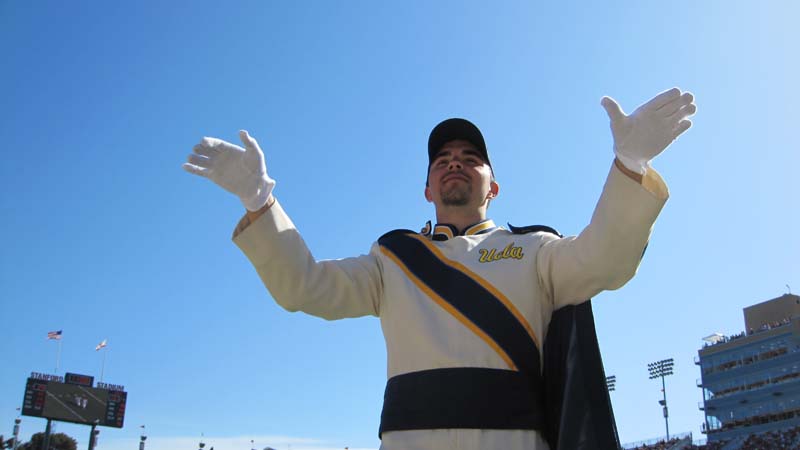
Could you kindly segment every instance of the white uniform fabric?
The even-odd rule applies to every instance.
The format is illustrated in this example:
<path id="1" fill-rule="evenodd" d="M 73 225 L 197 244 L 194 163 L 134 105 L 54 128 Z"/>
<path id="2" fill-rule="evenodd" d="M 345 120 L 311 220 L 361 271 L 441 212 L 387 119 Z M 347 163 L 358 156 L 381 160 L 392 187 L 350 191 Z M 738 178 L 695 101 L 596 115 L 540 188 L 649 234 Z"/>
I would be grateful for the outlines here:
<path id="1" fill-rule="evenodd" d="M 276 202 L 267 212 L 234 237 L 234 241 L 249 259 L 275 300 L 288 311 L 301 311 L 330 320 L 368 315 L 379 316 L 387 347 L 388 377 L 428 369 L 474 367 L 514 370 L 491 342 L 475 333 L 466 321 L 451 314 L 385 250 L 376 243 L 366 256 L 316 262 L 283 208 Z M 620 288 L 635 274 L 653 224 L 668 196 L 666 185 L 651 168 L 646 175 L 644 187 L 612 167 L 590 224 L 577 236 L 561 238 L 549 233 L 514 234 L 502 228 L 484 229 L 492 223 L 474 228 L 484 232 L 437 241 L 418 235 L 447 264 L 471 274 L 473 278 L 492 289 L 518 312 L 518 317 L 532 334 L 540 352 L 550 318 L 554 310 L 566 305 L 581 303 L 602 291 Z M 539 431 L 446 429 L 385 432 L 381 450 L 501 449 L 548 449 Z"/>

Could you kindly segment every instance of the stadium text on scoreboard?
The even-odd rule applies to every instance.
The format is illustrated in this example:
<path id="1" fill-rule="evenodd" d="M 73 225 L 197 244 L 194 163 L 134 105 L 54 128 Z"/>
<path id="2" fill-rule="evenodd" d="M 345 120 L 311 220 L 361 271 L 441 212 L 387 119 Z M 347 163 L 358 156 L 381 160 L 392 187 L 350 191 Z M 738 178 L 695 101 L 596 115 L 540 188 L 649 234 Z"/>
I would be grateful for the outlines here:
<path id="1" fill-rule="evenodd" d="M 125 386 L 112 384 L 102 382 L 98 382 L 96 387 L 113 391 L 118 391 L 122 392 L 125 390 L 124 387 Z"/>
<path id="2" fill-rule="evenodd" d="M 54 375 L 44 374 L 36 372 L 31 372 L 31 374 L 30 378 L 37 379 L 35 380 L 49 381 L 64 382 L 64 378 L 60 376 Z"/>

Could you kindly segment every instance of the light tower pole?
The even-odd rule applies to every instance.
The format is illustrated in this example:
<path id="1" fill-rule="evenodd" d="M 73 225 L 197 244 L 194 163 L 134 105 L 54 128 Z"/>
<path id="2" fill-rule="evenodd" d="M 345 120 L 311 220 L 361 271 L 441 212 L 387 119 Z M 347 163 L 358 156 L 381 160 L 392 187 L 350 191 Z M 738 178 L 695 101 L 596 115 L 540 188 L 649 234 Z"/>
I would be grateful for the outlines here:
<path id="1" fill-rule="evenodd" d="M 668 410 L 664 377 L 673 374 L 674 359 L 671 358 L 659 361 L 648 364 L 648 370 L 650 375 L 649 379 L 662 378 L 662 387 L 663 399 L 658 401 L 663 408 L 663 414 L 665 419 L 666 435 L 667 440 L 669 440 L 668 415 Z"/>
<path id="2" fill-rule="evenodd" d="M 10 447 L 14 450 L 17 450 L 18 446 L 19 436 L 19 432 L 21 420 L 20 418 L 15 418 L 14 423 L 12 442 L 12 447 Z"/>
<path id="3" fill-rule="evenodd" d="M 94 450 L 97 443 L 97 437 L 100 431 L 96 429 L 96 428 L 99 422 L 100 421 L 96 419 L 92 424 L 91 427 L 89 441 L 88 449 L 90 450 Z"/>
<path id="4" fill-rule="evenodd" d="M 142 431 L 140 438 L 139 446 L 139 450 L 145 450 L 145 442 L 147 438 L 145 434 L 145 425 L 141 425 L 140 427 Z"/>

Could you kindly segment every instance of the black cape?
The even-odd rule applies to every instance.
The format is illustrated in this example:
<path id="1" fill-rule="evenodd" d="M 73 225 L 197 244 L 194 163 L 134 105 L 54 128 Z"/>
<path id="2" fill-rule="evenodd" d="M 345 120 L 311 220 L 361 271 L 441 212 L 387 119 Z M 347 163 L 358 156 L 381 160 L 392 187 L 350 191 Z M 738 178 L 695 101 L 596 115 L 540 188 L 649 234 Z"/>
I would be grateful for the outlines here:
<path id="1" fill-rule="evenodd" d="M 544 434 L 551 450 L 616 450 L 621 448 L 609 395 L 592 312 L 591 300 L 581 304 L 564 307 L 554 312 L 546 334 L 542 358 L 545 419 L 546 424 Z M 544 225 L 518 227 L 508 224 L 511 231 L 516 234 L 536 232 L 547 232 L 563 237 L 557 230 Z"/>
<path id="2" fill-rule="evenodd" d="M 563 307 L 554 312 L 545 339 L 543 355 L 544 389 L 546 426 L 544 434 L 551 450 L 616 450 L 621 448 L 607 386 L 595 328 L 591 302 L 587 301 L 579 305 Z"/>

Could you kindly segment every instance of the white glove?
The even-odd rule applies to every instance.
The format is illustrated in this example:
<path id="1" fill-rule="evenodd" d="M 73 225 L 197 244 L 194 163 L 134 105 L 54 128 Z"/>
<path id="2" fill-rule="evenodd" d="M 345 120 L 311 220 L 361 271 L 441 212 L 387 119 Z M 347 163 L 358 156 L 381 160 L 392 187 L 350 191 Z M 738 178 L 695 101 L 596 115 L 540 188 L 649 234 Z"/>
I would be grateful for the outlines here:
<path id="1" fill-rule="evenodd" d="M 611 97 L 603 97 L 601 104 L 605 109 L 611 121 L 611 128 L 614 140 L 614 150 L 617 157 L 627 168 L 643 175 L 650 165 L 650 161 L 658 155 L 681 134 L 691 127 L 692 123 L 687 118 L 696 112 L 696 107 L 693 103 L 694 98 L 692 94 L 687 92 L 682 94 L 679 88 L 673 88 L 658 95 L 646 103 L 640 106 L 630 115 L 625 115 L 620 106 Z"/>
<path id="2" fill-rule="evenodd" d="M 248 211 L 257 211 L 265 205 L 275 185 L 275 181 L 267 175 L 263 153 L 255 139 L 250 136 L 245 130 L 240 130 L 239 135 L 245 148 L 214 138 L 204 137 L 199 144 L 193 147 L 193 152 L 182 166 L 188 172 L 208 178 L 226 190 L 238 196 Z"/>

